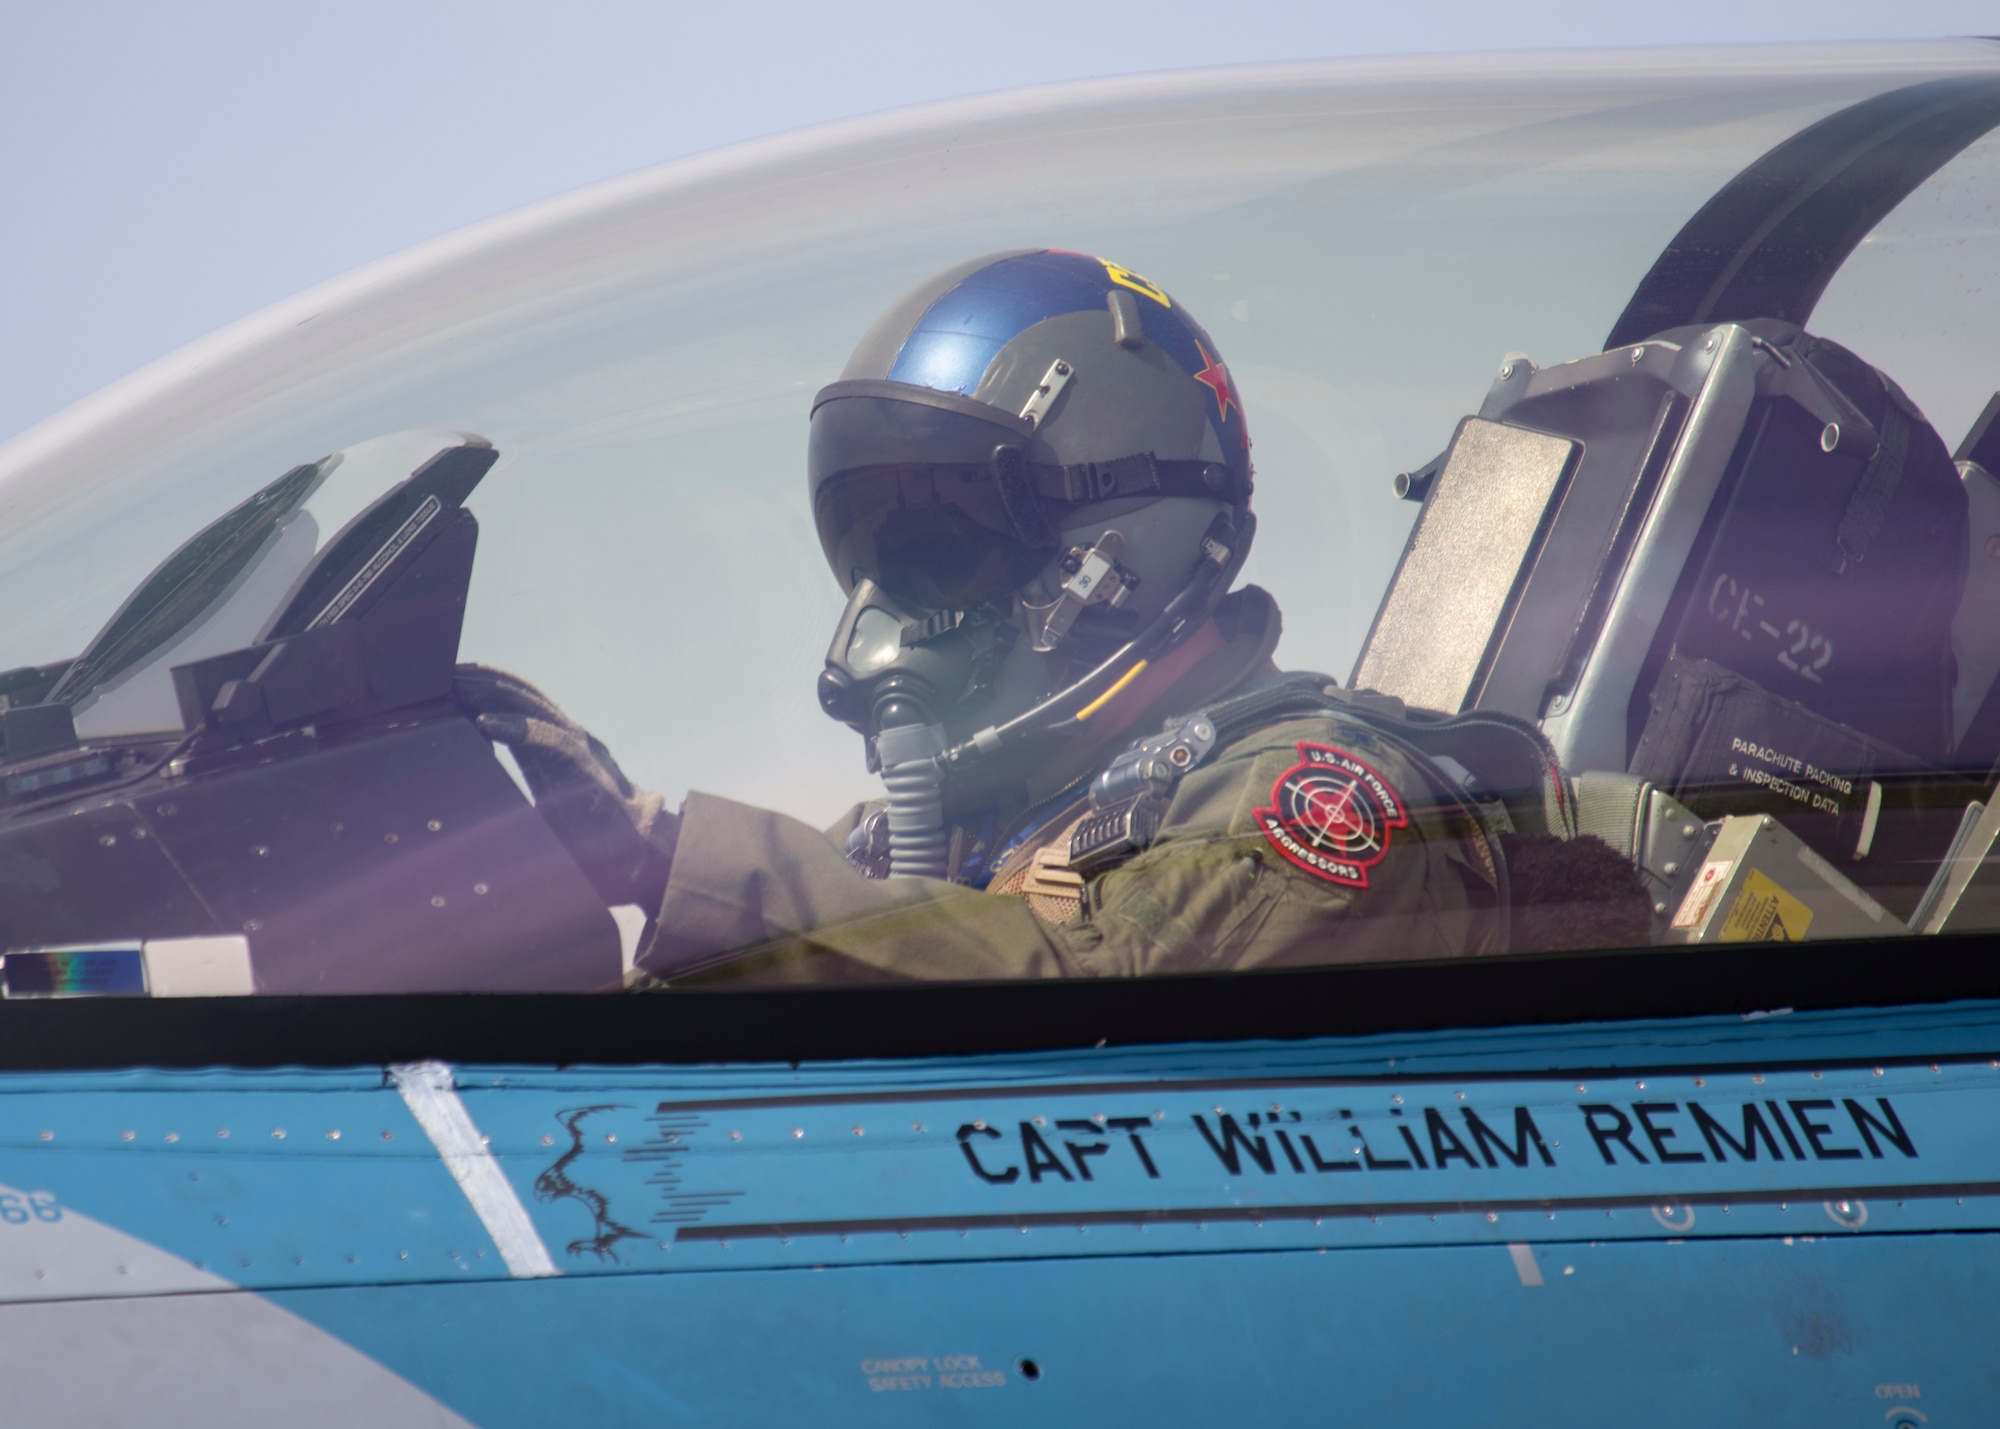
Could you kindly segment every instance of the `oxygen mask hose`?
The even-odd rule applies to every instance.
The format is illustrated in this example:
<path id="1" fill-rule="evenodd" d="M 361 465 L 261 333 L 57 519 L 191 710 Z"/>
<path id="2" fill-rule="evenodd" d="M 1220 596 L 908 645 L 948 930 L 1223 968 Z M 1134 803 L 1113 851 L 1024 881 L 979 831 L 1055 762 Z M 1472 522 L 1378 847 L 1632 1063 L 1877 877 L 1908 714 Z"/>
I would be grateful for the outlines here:
<path id="1" fill-rule="evenodd" d="M 936 724 L 911 724 L 884 730 L 876 737 L 887 798 L 891 874 L 944 878 L 947 872 L 948 839 L 944 829 L 943 770 L 938 758 L 945 746 L 944 731 Z"/>
<path id="2" fill-rule="evenodd" d="M 944 826 L 943 788 L 944 772 L 940 757 L 947 743 L 943 727 L 932 721 L 922 703 L 899 693 L 880 700 L 877 709 L 876 749 L 886 790 L 891 874 L 946 878 L 950 842 Z"/>

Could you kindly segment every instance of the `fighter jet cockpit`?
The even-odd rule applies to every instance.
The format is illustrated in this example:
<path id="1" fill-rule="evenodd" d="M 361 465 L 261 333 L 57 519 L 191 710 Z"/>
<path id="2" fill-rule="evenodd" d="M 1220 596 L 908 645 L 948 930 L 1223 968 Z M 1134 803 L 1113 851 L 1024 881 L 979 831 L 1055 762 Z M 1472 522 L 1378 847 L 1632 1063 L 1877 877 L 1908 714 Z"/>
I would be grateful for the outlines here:
<path id="1" fill-rule="evenodd" d="M 1287 66 L 1073 86 L 880 116 L 666 166 L 444 238 L 247 318 L 0 449 L 0 990 L 9 998 L 508 991 L 674 994 L 775 985 L 1146 977 L 1732 945 L 1748 961 L 1775 943 L 1936 938 L 2000 931 L 2000 46 L 1972 42 L 1765 52 L 1756 66 L 1680 52 Z"/>

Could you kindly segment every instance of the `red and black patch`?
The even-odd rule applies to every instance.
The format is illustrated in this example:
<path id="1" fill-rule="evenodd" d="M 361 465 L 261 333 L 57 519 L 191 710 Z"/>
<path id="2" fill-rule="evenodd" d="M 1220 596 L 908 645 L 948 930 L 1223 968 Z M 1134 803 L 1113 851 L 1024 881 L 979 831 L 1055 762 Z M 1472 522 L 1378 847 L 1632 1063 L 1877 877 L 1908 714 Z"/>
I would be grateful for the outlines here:
<path id="1" fill-rule="evenodd" d="M 1368 887 L 1367 871 L 1387 855 L 1393 830 L 1408 826 L 1407 810 L 1399 793 L 1371 767 L 1343 749 L 1301 742 L 1297 747 L 1301 760 L 1274 783 L 1268 808 L 1253 811 L 1254 820 L 1276 850 L 1291 863 L 1329 882 L 1361 889 Z"/>

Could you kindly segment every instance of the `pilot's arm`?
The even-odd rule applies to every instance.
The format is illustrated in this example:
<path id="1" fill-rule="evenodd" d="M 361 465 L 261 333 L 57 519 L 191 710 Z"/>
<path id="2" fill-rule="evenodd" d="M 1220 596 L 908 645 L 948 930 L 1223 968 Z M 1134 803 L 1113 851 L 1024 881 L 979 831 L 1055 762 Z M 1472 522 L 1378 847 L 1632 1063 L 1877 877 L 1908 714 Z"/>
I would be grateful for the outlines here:
<path id="1" fill-rule="evenodd" d="M 1482 833 L 1425 798 L 1426 776 L 1360 730 L 1329 719 L 1291 720 L 1244 737 L 1181 782 L 1155 843 L 1131 860 L 1095 877 L 1061 922 L 1042 916 L 1022 898 L 919 878 L 866 879 L 848 862 L 839 840 L 778 814 L 695 793 L 688 801 L 649 963 L 713 968 L 699 980 L 819 982 L 879 978 L 1013 978 L 1058 975 L 1113 976 L 1474 955 L 1504 951 L 1492 868 Z M 1380 856 L 1346 880 L 1306 869 L 1285 856 L 1266 805 L 1298 758 L 1299 741 L 1339 741 L 1362 752 L 1396 789 L 1414 791 L 1401 826 L 1375 830 Z"/>
<path id="2" fill-rule="evenodd" d="M 686 801 L 653 942 L 640 965 L 671 980 L 815 983 L 893 979 L 1002 979 L 1071 975 L 1085 971 L 1059 937 L 1020 901 L 937 880 L 911 877 L 867 878 L 851 863 L 837 840 L 786 815 L 695 792 Z"/>
<path id="3" fill-rule="evenodd" d="M 1426 778 L 1390 749 L 1367 747 L 1365 732 L 1327 720 L 1290 721 L 1244 738 L 1189 776 L 1177 791 L 1157 840 L 1136 858 L 1091 880 L 1075 912 L 1059 923 L 1038 915 L 1023 899 L 928 878 L 867 878 L 848 861 L 841 839 L 782 814 L 695 792 L 677 817 L 625 780 L 603 748 L 530 691 L 540 703 L 530 725 L 478 712 L 481 729 L 513 747 L 545 814 L 608 900 L 657 909 L 655 934 L 638 964 L 670 982 L 818 983 L 912 979 L 999 979 L 1151 973 L 1451 956 L 1504 950 L 1488 867 L 1480 867 L 1478 834 L 1416 802 L 1357 884 L 1308 871 L 1284 856 L 1263 811 L 1305 739 L 1337 739 L 1362 750 L 1396 789 L 1423 790 Z M 461 703 L 494 705 L 514 696 L 496 684 L 470 694 L 461 680 Z"/>

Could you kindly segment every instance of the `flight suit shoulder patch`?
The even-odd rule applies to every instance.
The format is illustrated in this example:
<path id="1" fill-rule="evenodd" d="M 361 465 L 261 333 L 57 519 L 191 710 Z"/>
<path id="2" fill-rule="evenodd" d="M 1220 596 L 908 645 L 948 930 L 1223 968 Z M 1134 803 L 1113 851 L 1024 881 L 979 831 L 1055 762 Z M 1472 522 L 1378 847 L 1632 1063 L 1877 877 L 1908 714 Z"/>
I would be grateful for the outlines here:
<path id="1" fill-rule="evenodd" d="M 1317 878 L 1348 888 L 1367 889 L 1370 870 L 1387 856 L 1395 830 L 1409 827 L 1408 808 L 1402 796 L 1375 768 L 1346 749 L 1324 743 L 1298 742 L 1298 761 L 1276 778 L 1266 807 L 1253 810 L 1253 821 L 1273 848 L 1290 863 Z"/>

